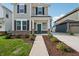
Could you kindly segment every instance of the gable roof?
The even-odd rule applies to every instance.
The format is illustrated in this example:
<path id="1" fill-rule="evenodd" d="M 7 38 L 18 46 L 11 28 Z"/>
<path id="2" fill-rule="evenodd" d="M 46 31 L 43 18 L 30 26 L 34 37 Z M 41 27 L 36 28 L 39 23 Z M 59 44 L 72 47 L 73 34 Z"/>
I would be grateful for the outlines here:
<path id="1" fill-rule="evenodd" d="M 2 7 L 3 8 L 4 8 L 11 12 L 12 14 L 12 11 L 6 7 L 4 5 L 0 4 Z"/>
<path id="2" fill-rule="evenodd" d="M 77 7 L 77 8 L 68 13 L 62 17 L 55 21 L 56 22 L 72 14 L 78 11 L 79 11 L 79 7 Z"/>

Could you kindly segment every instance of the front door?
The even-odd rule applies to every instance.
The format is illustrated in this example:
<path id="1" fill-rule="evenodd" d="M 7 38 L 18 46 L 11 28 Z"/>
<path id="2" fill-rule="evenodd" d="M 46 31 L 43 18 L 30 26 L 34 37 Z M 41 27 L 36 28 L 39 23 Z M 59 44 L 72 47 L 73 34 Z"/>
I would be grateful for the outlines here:
<path id="1" fill-rule="evenodd" d="M 41 32 L 41 24 L 37 24 L 37 33 L 40 34 Z"/>

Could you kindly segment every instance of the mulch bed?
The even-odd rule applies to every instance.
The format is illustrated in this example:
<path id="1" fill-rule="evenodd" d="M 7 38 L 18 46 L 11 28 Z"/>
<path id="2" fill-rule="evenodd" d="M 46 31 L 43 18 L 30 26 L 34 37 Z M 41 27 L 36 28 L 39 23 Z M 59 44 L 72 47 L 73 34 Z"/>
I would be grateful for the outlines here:
<path id="1" fill-rule="evenodd" d="M 51 41 L 48 37 L 47 35 L 43 35 L 43 36 L 47 49 L 50 56 L 79 56 L 79 52 L 77 52 L 74 50 L 71 52 L 64 52 L 64 53 L 56 48 L 56 44 L 58 43 L 55 43 L 51 42 Z"/>
<path id="2" fill-rule="evenodd" d="M 34 36 L 34 40 L 30 39 L 30 37 L 21 36 L 17 39 L 23 39 L 24 41 L 25 42 L 33 45 L 34 41 L 36 36 Z M 16 39 L 16 36 L 12 36 L 11 35 L 12 39 Z"/>
<path id="3" fill-rule="evenodd" d="M 34 42 L 35 41 L 28 38 L 23 38 L 24 41 L 33 45 Z M 35 40 L 35 37 L 34 38 Z"/>

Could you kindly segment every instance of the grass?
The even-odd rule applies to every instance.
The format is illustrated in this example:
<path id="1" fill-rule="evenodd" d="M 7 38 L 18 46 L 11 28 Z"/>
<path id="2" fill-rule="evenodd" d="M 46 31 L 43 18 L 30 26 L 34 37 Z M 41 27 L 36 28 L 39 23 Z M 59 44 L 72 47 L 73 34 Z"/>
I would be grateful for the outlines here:
<path id="1" fill-rule="evenodd" d="M 28 56 L 32 47 L 33 46 L 29 44 L 24 42 L 22 39 L 5 39 L 5 36 L 0 36 L 0 55 L 3 56 Z"/>
<path id="2" fill-rule="evenodd" d="M 4 35 L 2 36 L 0 36 L 0 39 L 5 39 L 6 36 Z"/>

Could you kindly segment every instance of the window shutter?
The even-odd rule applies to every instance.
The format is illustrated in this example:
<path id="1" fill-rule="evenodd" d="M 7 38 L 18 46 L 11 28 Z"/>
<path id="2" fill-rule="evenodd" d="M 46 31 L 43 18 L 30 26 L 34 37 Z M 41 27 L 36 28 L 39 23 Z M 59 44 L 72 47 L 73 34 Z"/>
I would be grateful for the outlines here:
<path id="1" fill-rule="evenodd" d="M 27 20 L 27 29 L 29 32 L 29 20 Z"/>
<path id="2" fill-rule="evenodd" d="M 42 7 L 43 11 L 43 16 L 44 14 L 44 7 Z"/>
<path id="3" fill-rule="evenodd" d="M 27 9 L 26 11 L 26 7 L 28 6 L 24 5 L 24 13 L 26 13 Z"/>
<path id="4" fill-rule="evenodd" d="M 37 16 L 38 7 L 36 7 L 36 14 Z"/>
<path id="5" fill-rule="evenodd" d="M 17 5 L 17 13 L 19 13 L 19 5 Z"/>
<path id="6" fill-rule="evenodd" d="M 16 30 L 16 20 L 14 20 L 14 30 Z"/>

